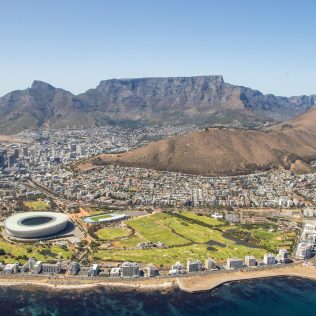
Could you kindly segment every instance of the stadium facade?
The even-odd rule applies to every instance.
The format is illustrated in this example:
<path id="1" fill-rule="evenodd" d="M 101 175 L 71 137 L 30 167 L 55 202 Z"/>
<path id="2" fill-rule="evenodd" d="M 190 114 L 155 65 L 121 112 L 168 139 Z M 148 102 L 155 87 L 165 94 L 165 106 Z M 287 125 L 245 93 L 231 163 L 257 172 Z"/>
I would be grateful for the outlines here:
<path id="1" fill-rule="evenodd" d="M 25 212 L 15 214 L 7 218 L 4 223 L 4 226 L 8 234 L 18 238 L 36 238 L 47 237 L 58 233 L 65 229 L 68 223 L 69 219 L 67 215 L 62 213 L 48 212 Z"/>

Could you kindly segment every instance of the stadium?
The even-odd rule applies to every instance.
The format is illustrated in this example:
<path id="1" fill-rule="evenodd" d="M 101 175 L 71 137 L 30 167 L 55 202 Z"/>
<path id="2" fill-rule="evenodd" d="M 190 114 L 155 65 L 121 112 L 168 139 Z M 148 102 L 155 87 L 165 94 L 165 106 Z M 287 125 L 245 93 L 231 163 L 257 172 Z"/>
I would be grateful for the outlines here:
<path id="1" fill-rule="evenodd" d="M 110 223 L 111 222 L 115 222 L 123 220 L 127 218 L 127 215 L 123 214 L 110 213 L 106 214 L 101 214 L 93 216 L 88 217 L 83 220 L 87 223 L 93 224 L 106 222 Z"/>
<path id="2" fill-rule="evenodd" d="M 69 219 L 67 215 L 62 213 L 46 212 L 26 212 L 12 215 L 5 220 L 4 225 L 7 233 L 12 236 L 19 238 L 40 238 L 49 236 L 54 235 L 62 231 L 66 228 Z"/>

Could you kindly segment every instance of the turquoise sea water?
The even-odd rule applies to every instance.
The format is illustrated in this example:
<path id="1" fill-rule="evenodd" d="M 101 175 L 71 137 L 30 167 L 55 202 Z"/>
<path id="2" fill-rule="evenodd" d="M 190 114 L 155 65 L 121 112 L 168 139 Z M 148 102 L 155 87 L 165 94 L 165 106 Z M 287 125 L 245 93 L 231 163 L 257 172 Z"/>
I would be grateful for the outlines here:
<path id="1" fill-rule="evenodd" d="M 17 315 L 69 315 L 73 316 L 90 315 L 96 316 L 101 315 L 146 315 L 150 316 L 161 315 L 165 316 L 169 315 L 184 316 L 215 315 L 269 316 L 316 315 L 316 282 L 297 278 L 271 278 L 271 279 L 236 282 L 223 285 L 209 292 L 196 294 L 188 294 L 177 290 L 163 294 L 159 292 L 143 293 L 132 291 L 124 291 L 110 290 L 102 288 L 90 289 L 86 291 L 51 291 L 39 288 L 6 288 L 0 287 L 0 315 L 10 316 Z"/>

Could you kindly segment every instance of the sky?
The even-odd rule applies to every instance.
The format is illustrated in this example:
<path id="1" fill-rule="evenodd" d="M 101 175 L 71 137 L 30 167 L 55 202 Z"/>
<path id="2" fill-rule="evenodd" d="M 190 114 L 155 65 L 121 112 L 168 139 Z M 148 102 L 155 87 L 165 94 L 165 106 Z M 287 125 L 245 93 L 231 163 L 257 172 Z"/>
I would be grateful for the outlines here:
<path id="1" fill-rule="evenodd" d="M 242 85 L 268 93 L 287 96 L 316 94 L 316 1 L 311 0 L 56 0 L 0 0 L 0 96 L 13 90 L 24 89 L 31 86 L 33 80 L 41 80 L 78 94 L 97 86 L 101 80 L 116 78 L 160 77 L 171 76 L 223 75 L 225 81 L 232 84 Z"/>

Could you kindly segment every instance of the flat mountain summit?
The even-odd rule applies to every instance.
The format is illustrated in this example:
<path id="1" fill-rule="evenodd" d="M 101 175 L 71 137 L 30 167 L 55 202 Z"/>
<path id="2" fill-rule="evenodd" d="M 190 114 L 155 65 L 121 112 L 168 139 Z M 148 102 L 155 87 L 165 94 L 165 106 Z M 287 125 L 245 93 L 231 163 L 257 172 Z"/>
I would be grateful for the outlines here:
<path id="1" fill-rule="evenodd" d="M 151 143 L 141 148 L 118 154 L 109 154 L 101 155 L 79 165 L 77 170 L 84 170 L 96 166 L 112 164 L 124 166 L 148 168 L 160 170 L 212 176 L 219 175 L 233 175 L 250 173 L 256 170 L 267 170 L 275 168 L 283 168 L 298 172 L 309 172 L 313 170 L 307 162 L 316 159 L 316 105 L 313 108 L 299 117 L 284 123 L 260 130 L 247 130 L 228 128 L 210 128 L 183 135 L 162 140 Z"/>
<path id="2" fill-rule="evenodd" d="M 101 81 L 97 87 L 75 96 L 70 92 L 41 81 L 34 81 L 30 88 L 11 92 L 0 98 L 0 133 L 7 134 L 19 132 L 25 129 L 48 128 L 64 128 L 68 126 L 89 127 L 108 125 L 135 126 L 152 124 L 165 125 L 172 125 L 195 124 L 199 126 L 209 126 L 220 125 L 246 127 L 257 127 L 266 122 L 282 122 L 304 113 L 315 104 L 316 96 L 281 97 L 272 95 L 265 95 L 258 91 L 245 87 L 232 85 L 225 82 L 222 76 L 198 76 L 192 77 L 143 78 L 135 79 L 114 79 Z"/>

